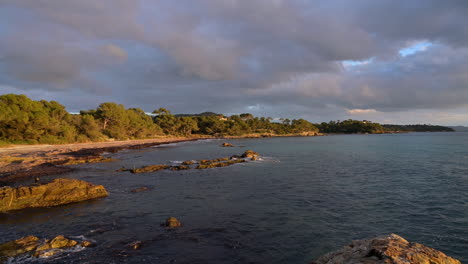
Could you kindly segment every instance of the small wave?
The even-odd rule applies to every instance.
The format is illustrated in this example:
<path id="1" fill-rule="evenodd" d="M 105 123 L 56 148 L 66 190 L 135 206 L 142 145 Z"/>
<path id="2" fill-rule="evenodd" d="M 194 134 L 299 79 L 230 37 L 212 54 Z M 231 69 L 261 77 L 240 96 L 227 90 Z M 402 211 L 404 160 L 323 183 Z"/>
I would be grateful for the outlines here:
<path id="1" fill-rule="evenodd" d="M 260 157 L 258 157 L 256 161 L 257 162 L 280 162 L 280 160 L 274 157 L 262 156 Z"/>
<path id="2" fill-rule="evenodd" d="M 72 253 L 80 252 L 81 251 L 85 249 L 86 248 L 80 245 L 77 245 L 77 246 L 65 249 L 53 249 L 42 251 L 43 255 L 37 257 L 30 255 L 23 255 L 15 257 L 11 257 L 5 262 L 8 264 L 14 264 L 33 263 L 37 263 L 38 261 L 46 263 L 50 261 L 51 260 L 55 260 L 63 258 L 68 256 Z M 50 251 L 51 255 L 47 255 Z M 52 252 L 56 252 L 57 253 L 52 253 Z"/>

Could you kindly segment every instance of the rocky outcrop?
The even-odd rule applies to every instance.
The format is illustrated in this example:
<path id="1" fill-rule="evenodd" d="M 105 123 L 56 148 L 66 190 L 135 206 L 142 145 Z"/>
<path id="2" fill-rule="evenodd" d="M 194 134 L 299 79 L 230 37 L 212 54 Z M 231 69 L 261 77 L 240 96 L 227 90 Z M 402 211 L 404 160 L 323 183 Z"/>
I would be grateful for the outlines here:
<path id="1" fill-rule="evenodd" d="M 11 188 L 13 187 L 6 187 L 0 188 L 0 212 L 33 207 L 46 207 L 66 204 L 104 197 L 108 196 L 108 193 L 102 185 L 95 185 L 84 181 L 73 179 L 57 179 L 47 184 L 35 186 Z"/>
<path id="2" fill-rule="evenodd" d="M 170 217 L 167 219 L 166 220 L 164 225 L 167 227 L 173 228 L 180 227 L 182 226 L 181 222 L 176 218 L 174 217 Z"/>
<path id="3" fill-rule="evenodd" d="M 234 147 L 234 145 L 230 143 L 224 142 L 226 143 L 224 143 L 220 146 L 225 147 Z"/>
<path id="4" fill-rule="evenodd" d="M 77 246 L 85 247 L 89 247 L 94 246 L 94 243 L 90 241 L 84 240 L 80 242 L 75 240 L 69 239 L 63 236 L 64 235 L 59 235 L 52 239 L 42 240 L 35 236 L 29 236 L 25 237 L 12 241 L 7 242 L 0 245 L 0 262 L 5 261 L 9 258 L 19 256 L 25 254 L 29 254 L 36 257 L 48 257 L 54 255 L 58 253 L 63 252 L 63 249 L 69 248 Z"/>
<path id="5" fill-rule="evenodd" d="M 447 256 L 443 253 L 434 249 L 425 246 L 421 244 L 409 242 L 403 238 L 395 234 L 364 240 L 357 240 L 339 250 L 323 255 L 310 264 L 336 264 L 355 263 L 378 264 L 461 264 L 461 262 L 453 258 Z"/>
<path id="6" fill-rule="evenodd" d="M 239 163 L 242 163 L 247 161 L 244 159 L 237 159 L 235 160 L 229 160 L 220 162 L 202 163 L 195 168 L 198 169 L 206 169 L 220 167 L 225 167 Z"/>
<path id="7" fill-rule="evenodd" d="M 132 173 L 141 173 L 154 172 L 168 169 L 169 170 L 174 171 L 189 170 L 193 168 L 198 169 L 207 169 L 211 168 L 224 167 L 232 165 L 239 163 L 247 162 L 249 160 L 254 161 L 259 158 L 259 153 L 249 150 L 240 155 L 235 155 L 228 157 L 223 157 L 215 159 L 207 159 L 195 161 L 191 160 L 184 161 L 181 165 L 174 166 L 166 165 L 154 165 L 146 166 L 139 168 L 135 168 L 131 169 L 121 168 L 116 171 L 120 172 L 125 171 L 129 171 Z M 196 166 L 190 166 L 194 164 L 199 164 Z"/>
<path id="8" fill-rule="evenodd" d="M 241 156 L 243 158 L 250 158 L 257 159 L 259 157 L 259 153 L 256 152 L 251 150 L 248 150 L 244 152 Z"/>
<path id="9" fill-rule="evenodd" d="M 147 166 L 140 168 L 138 168 L 130 170 L 131 173 L 140 173 L 153 172 L 167 169 L 171 167 L 168 165 L 149 165 L 151 166 Z"/>

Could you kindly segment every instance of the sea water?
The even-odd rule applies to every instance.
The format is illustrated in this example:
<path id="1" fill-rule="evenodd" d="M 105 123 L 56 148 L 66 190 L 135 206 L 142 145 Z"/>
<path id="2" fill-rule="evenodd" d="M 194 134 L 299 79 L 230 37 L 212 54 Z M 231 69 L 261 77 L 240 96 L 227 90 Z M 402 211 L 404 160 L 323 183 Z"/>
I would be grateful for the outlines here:
<path id="1" fill-rule="evenodd" d="M 56 263 L 306 263 L 327 252 L 336 250 L 354 240 L 392 233 L 439 250 L 468 263 L 468 133 L 409 133 L 377 135 L 336 135 L 320 137 L 294 137 L 228 140 L 209 140 L 166 145 L 138 150 L 128 150 L 108 155 L 121 161 L 108 163 L 76 165 L 77 170 L 59 177 L 74 178 L 104 185 L 110 193 L 108 198 L 51 208 L 29 209 L 0 215 L 0 243 L 29 235 L 51 238 L 57 235 L 78 236 L 95 241 L 98 246 L 79 251 L 72 251 L 47 259 L 24 258 L 21 262 Z M 215 169 L 179 171 L 163 171 L 139 174 L 114 171 L 124 166 L 130 168 L 158 164 L 178 164 L 185 160 L 212 159 L 240 154 L 249 149 L 259 152 L 263 156 L 260 160 Z M 181 228 L 167 229 L 160 224 L 173 215 L 184 224 Z M 140 240 L 143 246 L 138 250 L 131 249 L 130 244 Z M 148 186 L 148 191 L 134 193 L 130 190 Z M 237 147 L 219 147 L 225 141 L 232 143 Z"/>

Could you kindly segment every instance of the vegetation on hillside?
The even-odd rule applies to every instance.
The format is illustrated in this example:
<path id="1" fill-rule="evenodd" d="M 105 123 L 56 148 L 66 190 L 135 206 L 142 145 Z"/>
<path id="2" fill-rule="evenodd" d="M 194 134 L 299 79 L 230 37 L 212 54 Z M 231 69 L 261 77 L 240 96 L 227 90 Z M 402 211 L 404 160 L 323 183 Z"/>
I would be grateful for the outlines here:
<path id="1" fill-rule="evenodd" d="M 162 108 L 155 110 L 153 118 L 138 108 L 126 108 L 122 105 L 111 102 L 102 103 L 95 109 L 83 111 L 76 115 L 68 113 L 64 106 L 55 101 L 38 101 L 32 100 L 24 95 L 9 94 L 0 96 L 0 143 L 41 143 L 54 144 L 79 142 L 102 141 L 112 139 L 116 140 L 150 138 L 167 135 L 176 136 L 190 136 L 196 134 L 218 136 L 240 136 L 248 134 L 281 135 L 296 133 L 317 133 L 318 129 L 308 121 L 301 119 L 276 123 L 265 117 L 258 118 L 248 113 L 226 117 L 224 115 L 208 112 L 196 115 L 173 115 L 169 110 Z"/>
<path id="2" fill-rule="evenodd" d="M 67 112 L 64 106 L 55 101 L 35 101 L 24 95 L 9 94 L 0 96 L 0 144 L 13 143 L 43 143 L 54 144 L 80 142 L 150 138 L 167 135 L 174 136 L 208 135 L 215 136 L 228 136 L 261 135 L 265 136 L 280 135 L 308 135 L 320 132 L 325 133 L 382 133 L 393 132 L 454 131 L 448 127 L 425 125 L 383 125 L 367 121 L 348 120 L 342 121 L 331 121 L 327 123 L 313 124 L 303 119 L 281 119 L 277 122 L 273 122 L 271 118 L 261 117 L 256 117 L 249 113 L 234 115 L 228 117 L 211 112 L 191 115 L 187 114 L 175 115 L 165 108 L 159 108 L 153 111 L 153 116 L 147 115 L 141 108 L 126 108 L 122 105 L 111 102 L 102 103 L 95 109 L 83 111 L 74 115 Z"/>

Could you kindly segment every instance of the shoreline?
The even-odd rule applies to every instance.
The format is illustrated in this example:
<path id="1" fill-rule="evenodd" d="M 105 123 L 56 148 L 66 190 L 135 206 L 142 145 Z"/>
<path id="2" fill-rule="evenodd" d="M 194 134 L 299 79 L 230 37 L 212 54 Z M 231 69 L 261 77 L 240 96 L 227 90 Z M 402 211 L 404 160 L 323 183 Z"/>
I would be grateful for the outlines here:
<path id="1" fill-rule="evenodd" d="M 104 162 L 109 161 L 101 157 L 104 152 L 115 153 L 125 149 L 139 149 L 159 145 L 209 139 L 213 137 L 166 137 L 162 138 L 135 140 L 81 143 L 54 145 L 16 145 L 0 148 L 0 186 L 13 183 L 33 177 L 37 177 L 60 174 L 72 171 L 76 168 L 66 167 L 64 163 L 77 162 L 74 164 L 93 162 Z"/>
<path id="2" fill-rule="evenodd" d="M 225 136 L 221 137 L 211 136 L 181 137 L 163 137 L 159 138 L 130 140 L 64 144 L 54 145 L 37 144 L 33 145 L 11 145 L 0 148 L 0 186 L 5 185 L 12 184 L 16 182 L 42 176 L 56 175 L 72 171 L 76 169 L 65 165 L 85 163 L 91 163 L 106 162 L 111 160 L 101 157 L 104 152 L 115 153 L 125 149 L 138 149 L 167 144 L 212 139 L 232 139 L 255 138 L 287 137 L 321 136 L 324 134 L 312 134 L 304 133 L 302 134 L 287 134 L 283 135 L 265 134 L 247 134 L 240 136 Z"/>

